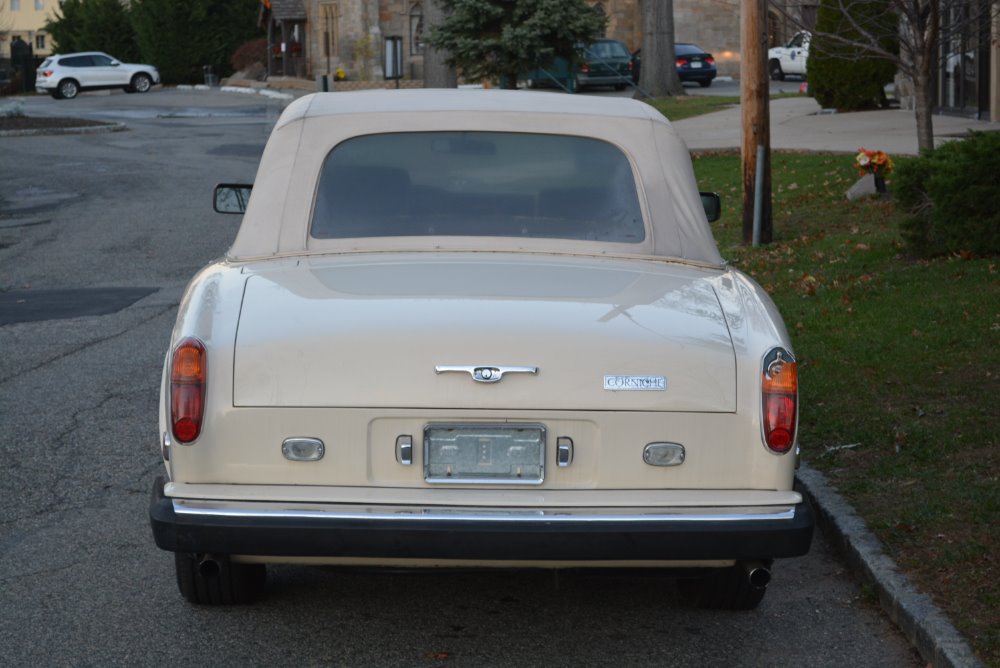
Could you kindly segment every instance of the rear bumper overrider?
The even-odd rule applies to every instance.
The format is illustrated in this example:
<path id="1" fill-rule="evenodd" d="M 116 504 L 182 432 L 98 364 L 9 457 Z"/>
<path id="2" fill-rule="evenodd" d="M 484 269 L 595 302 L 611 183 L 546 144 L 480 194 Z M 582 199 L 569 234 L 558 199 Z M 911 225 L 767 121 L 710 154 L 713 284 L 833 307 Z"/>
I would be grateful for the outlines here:
<path id="1" fill-rule="evenodd" d="M 803 555 L 809 550 L 814 524 L 812 510 L 806 500 L 795 506 L 762 506 L 751 508 L 668 508 L 522 509 L 438 507 L 358 506 L 340 504 L 240 503 L 164 497 L 164 478 L 154 481 L 149 517 L 157 546 L 168 551 L 286 557 L 317 557 L 547 561 L 730 560 L 768 559 Z"/>

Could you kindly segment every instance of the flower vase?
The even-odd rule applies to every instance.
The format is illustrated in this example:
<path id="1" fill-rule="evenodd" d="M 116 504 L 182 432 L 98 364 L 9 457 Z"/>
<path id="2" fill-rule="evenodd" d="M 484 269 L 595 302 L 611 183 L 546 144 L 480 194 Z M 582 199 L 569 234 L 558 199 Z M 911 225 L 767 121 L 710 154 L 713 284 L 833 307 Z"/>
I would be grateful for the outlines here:
<path id="1" fill-rule="evenodd" d="M 875 188 L 877 193 L 881 196 L 885 196 L 887 192 L 884 176 L 877 174 L 873 174 Z"/>

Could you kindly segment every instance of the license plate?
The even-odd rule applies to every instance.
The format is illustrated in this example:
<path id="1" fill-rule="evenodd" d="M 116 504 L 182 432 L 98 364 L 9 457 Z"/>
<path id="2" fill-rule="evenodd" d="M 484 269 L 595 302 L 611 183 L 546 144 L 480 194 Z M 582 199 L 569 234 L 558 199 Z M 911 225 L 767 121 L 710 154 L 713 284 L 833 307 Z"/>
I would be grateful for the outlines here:
<path id="1" fill-rule="evenodd" d="M 428 483 L 538 485 L 544 481 L 545 428 L 542 424 L 471 423 L 467 424 L 428 424 L 424 430 L 424 457 L 425 479 Z"/>
<path id="2" fill-rule="evenodd" d="M 695 69 L 700 68 L 702 68 L 702 63 L 698 61 L 694 61 L 690 63 L 690 67 Z"/>

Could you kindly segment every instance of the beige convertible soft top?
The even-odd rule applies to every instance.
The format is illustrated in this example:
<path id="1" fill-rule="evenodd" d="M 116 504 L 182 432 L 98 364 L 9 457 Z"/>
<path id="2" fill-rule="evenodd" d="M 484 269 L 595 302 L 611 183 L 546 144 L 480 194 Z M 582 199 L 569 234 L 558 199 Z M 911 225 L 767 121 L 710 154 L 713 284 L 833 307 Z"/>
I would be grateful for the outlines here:
<path id="1" fill-rule="evenodd" d="M 239 261 L 300 254 L 408 250 L 519 251 L 629 256 L 655 256 L 717 266 L 724 264 L 710 230 L 698 192 L 687 148 L 672 126 L 652 107 L 631 99 L 589 97 L 538 92 L 483 90 L 383 90 L 375 91 L 312 94 L 291 103 L 279 119 L 265 148 L 242 226 L 227 257 Z M 314 239 L 308 233 L 320 173 L 325 159 L 336 145 L 355 136 L 388 133 L 434 131 L 520 132 L 591 137 L 620 147 L 633 166 L 647 233 L 643 242 L 630 244 L 581 240 L 508 237 L 444 236 Z"/>

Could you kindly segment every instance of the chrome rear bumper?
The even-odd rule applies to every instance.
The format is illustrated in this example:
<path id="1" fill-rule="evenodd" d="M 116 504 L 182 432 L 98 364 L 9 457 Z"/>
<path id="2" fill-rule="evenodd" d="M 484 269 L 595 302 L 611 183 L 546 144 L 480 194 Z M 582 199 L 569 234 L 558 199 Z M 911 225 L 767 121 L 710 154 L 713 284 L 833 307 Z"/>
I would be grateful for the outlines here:
<path id="1" fill-rule="evenodd" d="M 535 560 L 539 561 L 768 559 L 804 555 L 809 549 L 813 527 L 812 511 L 806 501 L 794 506 L 647 508 L 574 508 L 532 509 L 285 503 L 259 503 L 167 498 L 163 494 L 163 479 L 156 479 L 149 513 L 157 546 L 170 551 L 292 557 L 342 557 L 434 559 Z"/>

